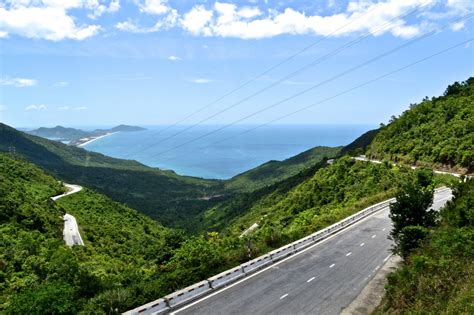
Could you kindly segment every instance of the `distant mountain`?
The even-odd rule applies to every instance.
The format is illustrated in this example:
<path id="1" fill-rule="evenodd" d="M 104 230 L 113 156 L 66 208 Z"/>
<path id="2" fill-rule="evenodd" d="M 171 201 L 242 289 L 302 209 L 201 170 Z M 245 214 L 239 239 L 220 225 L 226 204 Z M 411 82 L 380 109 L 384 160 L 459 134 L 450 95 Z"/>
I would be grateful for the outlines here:
<path id="1" fill-rule="evenodd" d="M 93 133 L 101 133 L 101 134 L 113 132 L 130 132 L 143 131 L 148 129 L 142 127 L 136 126 L 122 125 L 121 125 L 108 129 L 97 129 L 92 132 Z"/>
<path id="2" fill-rule="evenodd" d="M 53 128 L 49 128 L 43 127 L 27 132 L 30 134 L 37 136 L 54 140 L 65 141 L 69 141 L 73 139 L 79 139 L 87 136 L 91 133 L 78 129 L 72 128 L 68 128 L 61 126 L 57 126 Z"/>
<path id="3" fill-rule="evenodd" d="M 277 182 L 284 180 L 297 174 L 308 168 L 312 167 L 325 159 L 336 157 L 341 149 L 340 147 L 324 147 L 320 146 L 308 150 L 297 155 L 282 161 L 270 161 L 250 170 L 235 176 L 226 182 L 226 188 L 235 189 L 242 191 L 250 191 L 262 188 L 262 187 L 271 185 Z"/>
<path id="4" fill-rule="evenodd" d="M 110 133 L 119 132 L 133 132 L 146 130 L 147 129 L 137 126 L 120 125 L 115 127 L 107 129 L 98 129 L 91 131 L 86 131 L 78 129 L 72 128 L 67 128 L 62 126 L 58 126 L 51 128 L 42 127 L 31 131 L 27 131 L 29 134 L 45 138 L 52 140 L 62 141 L 74 146 L 78 146 L 88 141 L 93 139 Z"/>
<path id="5" fill-rule="evenodd" d="M 14 151 L 46 170 L 61 180 L 90 187 L 114 199 L 140 211 L 169 226 L 178 226 L 182 227 L 188 223 L 193 216 L 213 204 L 213 200 L 202 199 L 202 197 L 222 194 L 222 182 L 176 175 L 173 171 L 166 171 L 156 168 L 152 168 L 135 161 L 117 159 L 58 142 L 24 133 L 0 123 L 0 151 L 8 152 L 14 147 Z"/>

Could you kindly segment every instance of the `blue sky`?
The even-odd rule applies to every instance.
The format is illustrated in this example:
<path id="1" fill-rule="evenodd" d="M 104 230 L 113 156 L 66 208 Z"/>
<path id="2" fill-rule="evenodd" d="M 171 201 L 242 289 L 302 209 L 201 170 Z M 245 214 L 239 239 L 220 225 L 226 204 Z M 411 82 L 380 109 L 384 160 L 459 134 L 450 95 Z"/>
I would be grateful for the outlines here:
<path id="1" fill-rule="evenodd" d="M 51 126 L 102 126 L 122 123 L 144 125 L 172 124 L 247 81 L 312 43 L 320 43 L 182 123 L 193 124 L 236 102 L 316 60 L 364 34 L 373 33 L 356 44 L 288 79 L 259 95 L 206 122 L 210 124 L 227 124 L 336 75 L 400 45 L 437 29 L 437 33 L 391 55 L 242 122 L 246 124 L 261 124 L 328 97 L 435 52 L 473 37 L 473 21 L 458 20 L 474 10 L 471 1 L 464 0 L 304 1 L 255 1 L 113 0 L 2 0 L 0 6 L 0 121 L 18 127 Z M 469 43 L 417 66 L 378 81 L 371 85 L 279 121 L 284 124 L 360 123 L 376 125 L 403 111 L 412 103 L 420 101 L 423 97 L 441 94 L 448 83 L 466 79 L 474 73 L 474 47 Z"/>

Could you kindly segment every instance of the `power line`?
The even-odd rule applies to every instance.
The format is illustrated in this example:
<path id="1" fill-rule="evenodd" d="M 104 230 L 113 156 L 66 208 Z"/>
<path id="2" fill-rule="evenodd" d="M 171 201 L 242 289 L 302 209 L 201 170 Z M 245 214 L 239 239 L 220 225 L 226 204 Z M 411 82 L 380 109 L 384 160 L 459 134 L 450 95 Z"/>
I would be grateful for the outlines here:
<path id="1" fill-rule="evenodd" d="M 254 116 L 277 106 L 285 102 L 309 92 L 323 85 L 335 80 L 356 70 L 366 66 L 376 61 L 394 53 L 413 44 L 436 34 L 439 30 L 434 30 L 423 35 L 386 52 L 368 60 L 360 64 L 338 74 L 330 78 L 308 88 L 283 99 L 264 108 L 236 120 L 229 124 L 219 127 L 219 128 L 209 132 L 166 150 L 153 155 L 152 158 L 169 152 L 204 138 L 243 121 Z M 450 22 L 441 27 L 440 30 L 444 29 L 456 22 L 460 22 L 471 18 L 472 14 L 468 15 Z"/>
<path id="2" fill-rule="evenodd" d="M 251 128 L 247 130 L 229 137 L 220 140 L 198 149 L 204 149 L 229 140 L 235 137 L 243 135 L 255 130 L 266 126 L 308 109 L 315 106 L 325 103 L 338 97 L 349 93 L 353 91 L 373 83 L 384 78 L 407 69 L 437 56 L 459 47 L 467 44 L 474 41 L 474 38 L 470 38 L 470 39 L 454 45 L 411 63 L 407 65 L 392 71 L 379 76 L 375 78 L 358 85 L 317 102 L 311 104 L 289 113 L 267 122 Z"/>
<path id="3" fill-rule="evenodd" d="M 201 120 L 196 123 L 181 130 L 157 142 L 153 143 L 153 146 L 171 139 L 191 129 L 196 127 L 225 112 L 272 88 L 296 75 L 297 74 L 311 67 L 316 65 L 329 58 L 351 47 L 372 35 L 382 31 L 385 28 L 391 26 L 400 18 L 405 17 L 415 12 L 420 8 L 424 6 L 430 2 L 425 2 L 418 5 L 414 8 L 406 11 L 399 15 L 379 25 L 373 30 L 364 34 L 353 40 L 318 58 L 278 80 L 263 88 L 247 96 L 235 103 Z M 146 151 L 146 147 L 145 149 L 138 152 Z"/>
<path id="4" fill-rule="evenodd" d="M 274 65 L 259 74 L 251 79 L 246 81 L 235 88 L 229 91 L 188 115 L 172 124 L 160 130 L 155 134 L 151 135 L 144 141 L 146 142 L 153 137 L 157 136 L 165 131 L 170 129 L 176 126 L 199 113 L 210 107 L 215 104 L 259 79 L 263 77 L 272 71 L 292 60 L 296 57 L 307 51 L 325 40 L 332 35 L 336 34 L 347 27 L 374 11 L 379 7 L 381 3 L 377 3 L 376 5 L 359 16 L 353 19 L 347 23 L 326 35 L 314 42 L 306 46 Z M 124 156 L 125 158 L 129 156 L 131 152 L 130 152 Z"/>

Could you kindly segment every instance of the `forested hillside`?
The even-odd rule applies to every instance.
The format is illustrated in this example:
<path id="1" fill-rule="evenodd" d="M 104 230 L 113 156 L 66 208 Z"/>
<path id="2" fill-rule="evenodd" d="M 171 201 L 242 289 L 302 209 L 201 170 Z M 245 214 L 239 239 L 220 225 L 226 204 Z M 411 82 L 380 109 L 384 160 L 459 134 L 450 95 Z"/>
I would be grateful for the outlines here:
<path id="1" fill-rule="evenodd" d="M 252 238 L 271 240 L 277 244 L 282 244 L 317 230 L 341 219 L 369 205 L 393 196 L 398 186 L 412 170 L 396 167 L 389 164 L 376 164 L 364 162 L 357 162 L 345 157 L 336 160 L 332 165 L 322 163 L 306 172 L 270 187 L 237 197 L 222 203 L 208 210 L 204 215 L 202 219 L 209 228 L 224 229 L 225 234 L 238 235 L 255 223 L 261 226 L 253 233 Z M 437 177 L 439 183 L 447 178 Z"/>
<path id="2" fill-rule="evenodd" d="M 14 159 L 4 154 L 0 155 L 0 313 L 15 314 L 71 314 L 84 310 L 86 315 L 95 309 L 100 313 L 116 307 L 121 311 L 139 301 L 144 301 L 150 296 L 144 296 L 144 288 L 150 279 L 157 276 L 157 267 L 172 255 L 172 250 L 181 242 L 181 234 L 164 228 L 156 222 L 137 212 L 89 190 L 63 198 L 58 206 L 48 198 L 61 193 L 64 189 L 60 183 L 33 165 L 18 159 Z M 62 217 L 65 211 L 77 217 L 85 243 L 84 247 L 76 246 L 72 248 L 65 247 L 62 237 L 63 221 Z"/>
<path id="3" fill-rule="evenodd" d="M 380 159 L 387 159 L 409 164 L 414 164 L 472 172 L 474 167 L 474 79 L 472 77 L 461 83 L 456 82 L 448 87 L 443 96 L 424 99 L 421 103 L 411 105 L 409 109 L 397 117 L 393 117 L 388 125 L 383 127 L 370 145 L 367 154 L 372 157 Z"/>
<path id="4" fill-rule="evenodd" d="M 270 161 L 255 168 L 233 177 L 225 183 L 225 187 L 229 189 L 247 192 L 262 188 L 282 181 L 299 173 L 317 164 L 325 159 L 332 158 L 338 155 L 341 148 L 337 147 L 316 147 L 282 161 Z"/>
<path id="5" fill-rule="evenodd" d="M 16 153 L 47 170 L 62 180 L 77 184 L 84 185 L 102 192 L 117 201 L 123 202 L 149 216 L 169 226 L 185 227 L 190 224 L 189 219 L 198 214 L 213 204 L 213 201 L 206 200 L 201 197 L 217 194 L 223 189 L 220 182 L 176 175 L 175 173 L 145 166 L 135 161 L 115 159 L 104 155 L 34 136 L 26 134 L 0 123 L 0 151 L 7 152 L 14 147 Z"/>
<path id="6" fill-rule="evenodd" d="M 454 191 L 455 199 L 446 206 L 441 212 L 441 220 L 439 226 L 430 233 L 419 249 L 409 256 L 398 270 L 390 275 L 384 299 L 376 314 L 423 314 L 427 313 L 436 314 L 474 314 L 474 179 L 466 183 L 460 184 Z"/>

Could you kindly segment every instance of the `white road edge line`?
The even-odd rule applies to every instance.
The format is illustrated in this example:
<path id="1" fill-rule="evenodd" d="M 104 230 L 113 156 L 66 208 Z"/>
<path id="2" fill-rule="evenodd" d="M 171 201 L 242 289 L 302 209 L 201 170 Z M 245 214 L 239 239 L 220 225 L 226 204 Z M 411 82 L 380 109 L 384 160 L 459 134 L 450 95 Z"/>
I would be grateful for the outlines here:
<path id="1" fill-rule="evenodd" d="M 384 258 L 383 262 L 385 263 L 392 255 L 393 254 L 389 254 L 386 258 Z"/>
<path id="2" fill-rule="evenodd" d="M 310 246 L 305 249 L 279 261 L 265 268 L 246 277 L 215 292 L 197 300 L 194 302 L 184 306 L 170 313 L 171 314 L 175 314 L 186 309 L 191 307 L 199 303 L 225 291 L 266 271 L 289 260 L 306 252 L 330 240 L 343 233 L 344 233 L 376 215 L 380 214 L 382 211 L 386 211 L 389 207 L 387 206 L 352 224 L 332 235 Z"/>
<path id="3" fill-rule="evenodd" d="M 170 313 L 171 315 L 176 314 L 180 312 L 214 296 L 256 276 L 261 273 L 273 268 L 276 266 L 281 264 L 314 248 L 315 247 L 320 245 L 353 228 L 379 213 L 388 210 L 388 206 L 383 208 L 378 211 L 371 214 L 357 222 L 338 232 L 316 243 L 305 249 L 279 261 L 265 268 L 246 277 L 215 292 L 195 301 L 176 310 Z"/>
<path id="4" fill-rule="evenodd" d="M 351 252 L 350 252 L 346 254 L 346 257 L 351 255 L 353 253 Z"/>
<path id="5" fill-rule="evenodd" d="M 288 294 L 285 294 L 281 296 L 280 299 L 281 300 L 288 296 Z"/>
<path id="6" fill-rule="evenodd" d="M 308 283 L 314 280 L 316 278 L 314 277 L 313 277 L 309 279 L 308 278 L 307 283 Z"/>

